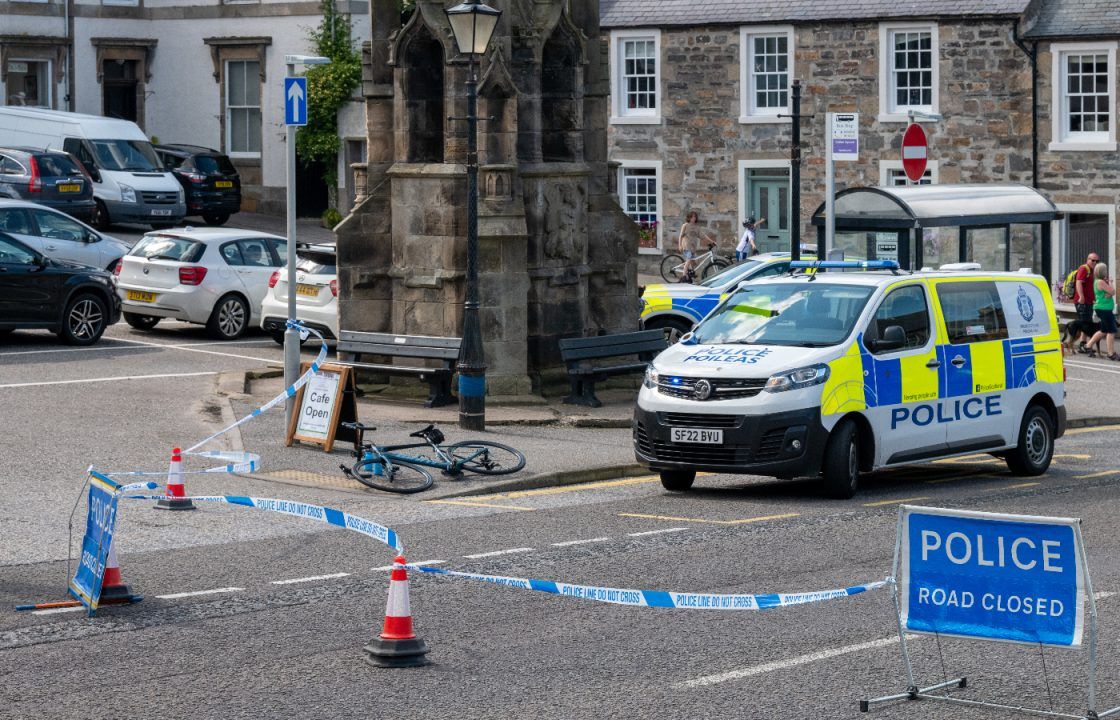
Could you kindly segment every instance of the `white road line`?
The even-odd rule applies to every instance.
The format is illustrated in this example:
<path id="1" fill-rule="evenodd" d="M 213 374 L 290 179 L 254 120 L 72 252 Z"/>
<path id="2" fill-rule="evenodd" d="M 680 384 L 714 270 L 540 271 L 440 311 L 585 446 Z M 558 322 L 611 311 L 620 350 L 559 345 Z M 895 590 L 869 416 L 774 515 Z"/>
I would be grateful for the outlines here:
<path id="1" fill-rule="evenodd" d="M 311 582 L 346 577 L 351 573 L 341 572 L 331 574 L 290 579 L 271 581 L 271 584 L 278 585 L 284 585 Z"/>
<path id="2" fill-rule="evenodd" d="M 469 559 L 477 559 L 497 556 L 509 554 L 514 554 L 530 552 L 535 549 L 527 546 L 522 548 L 517 548 L 501 550 L 462 556 Z"/>
<path id="3" fill-rule="evenodd" d="M 267 363 L 275 363 L 282 362 L 279 360 L 251 356 L 207 350 L 179 345 L 161 344 L 123 338 L 114 338 L 116 341 L 133 343 L 138 345 L 168 349 L 176 349 L 185 351 L 250 360 Z"/>
<path id="4" fill-rule="evenodd" d="M 82 605 L 78 605 L 80 606 L 70 607 L 56 608 L 37 610 L 32 611 L 31 614 L 36 615 L 46 615 L 64 613 L 73 612 L 86 611 L 86 607 Z"/>
<path id="5" fill-rule="evenodd" d="M 660 534 L 670 533 L 683 531 L 689 529 L 684 527 L 677 527 L 671 528 L 628 533 L 628 537 L 639 537 Z"/>
<path id="6" fill-rule="evenodd" d="M 101 344 L 94 347 L 66 348 L 59 348 L 6 352 L 0 353 L 0 357 L 60 353 L 89 352 L 119 350 L 133 350 L 142 349 L 141 345 L 108 345 L 103 343 L 117 342 L 117 338 L 104 338 Z M 246 340 L 242 341 L 214 341 L 166 345 L 170 348 L 185 348 L 197 346 L 223 345 L 264 344 L 275 344 L 270 340 Z"/>
<path id="7" fill-rule="evenodd" d="M 1094 593 L 1094 598 L 1097 600 L 1101 600 L 1106 599 L 1113 596 L 1117 594 L 1116 592 L 1108 591 L 1100 591 Z"/>
<path id="8" fill-rule="evenodd" d="M 210 376 L 218 374 L 215 370 L 206 372 L 180 373 L 124 376 L 68 380 L 4 384 L 0 385 L 0 389 L 44 386 L 123 381 L 147 379 L 155 379 L 189 377 Z"/>
<path id="9" fill-rule="evenodd" d="M 576 545 L 585 544 L 605 542 L 612 539 L 609 537 L 597 537 L 599 538 L 582 539 L 552 543 L 552 547 L 564 547 Z"/>
<path id="10" fill-rule="evenodd" d="M 677 684 L 673 688 L 684 689 L 703 687 L 786 669 L 860 651 L 885 647 L 899 643 L 898 635 L 871 641 L 817 652 L 783 660 L 696 678 Z"/>
<path id="11" fill-rule="evenodd" d="M 234 587 L 226 587 L 214 589 L 189 592 L 161 595 L 154 596 L 159 599 L 176 599 L 194 596 L 198 596 L 225 593 L 239 592 L 244 590 L 244 588 Z"/>
<path id="12" fill-rule="evenodd" d="M 428 566 L 442 564 L 447 561 L 442 560 L 430 560 L 426 561 L 414 562 L 408 564 L 419 566 Z M 393 569 L 394 565 L 389 565 L 373 568 L 372 571 L 389 571 Z"/>
<path id="13" fill-rule="evenodd" d="M 1068 366 L 1080 369 L 1085 369 L 1100 372 L 1115 374 L 1120 374 L 1120 370 L 1106 365 L 1093 363 L 1081 363 L 1068 360 L 1064 362 Z"/>

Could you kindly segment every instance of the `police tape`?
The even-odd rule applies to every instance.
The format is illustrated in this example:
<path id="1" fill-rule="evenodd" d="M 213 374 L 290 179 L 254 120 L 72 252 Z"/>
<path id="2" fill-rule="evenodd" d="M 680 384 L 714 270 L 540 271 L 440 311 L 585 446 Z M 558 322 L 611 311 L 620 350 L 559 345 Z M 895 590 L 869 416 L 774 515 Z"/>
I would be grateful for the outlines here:
<path id="1" fill-rule="evenodd" d="M 801 593 L 779 594 L 719 594 L 613 588 L 570 584 L 551 581 L 470 573 L 423 565 L 407 564 L 409 570 L 486 582 L 503 586 L 625 606 L 688 609 L 723 610 L 762 610 L 799 605 L 849 597 L 886 586 L 890 579 L 843 588 Z"/>
<path id="2" fill-rule="evenodd" d="M 179 473 L 183 475 L 222 473 L 254 472 L 260 468 L 260 455 L 248 452 L 215 450 L 199 451 L 198 449 L 296 395 L 299 391 L 319 369 L 326 359 L 328 348 L 325 338 L 316 330 L 306 327 L 295 321 L 288 321 L 287 325 L 299 331 L 301 340 L 306 340 L 309 335 L 315 335 L 321 342 L 319 353 L 307 371 L 300 376 L 296 381 L 270 400 L 228 426 L 220 430 L 183 451 L 184 455 L 223 461 L 224 464 L 198 470 L 183 470 Z M 152 476 L 167 477 L 168 470 L 159 471 L 122 471 L 102 473 L 110 477 L 145 477 Z"/>
<path id="3" fill-rule="evenodd" d="M 391 548 L 399 555 L 405 551 L 397 533 L 391 529 L 369 520 L 349 513 L 328 507 L 295 501 L 279 499 L 224 495 L 214 496 L 191 496 L 183 499 L 198 502 L 212 502 L 249 507 L 257 509 L 310 519 L 356 532 L 375 539 Z M 142 495 L 124 495 L 124 499 L 141 500 L 164 500 L 164 495 Z M 150 490 L 158 486 L 151 482 Z"/>

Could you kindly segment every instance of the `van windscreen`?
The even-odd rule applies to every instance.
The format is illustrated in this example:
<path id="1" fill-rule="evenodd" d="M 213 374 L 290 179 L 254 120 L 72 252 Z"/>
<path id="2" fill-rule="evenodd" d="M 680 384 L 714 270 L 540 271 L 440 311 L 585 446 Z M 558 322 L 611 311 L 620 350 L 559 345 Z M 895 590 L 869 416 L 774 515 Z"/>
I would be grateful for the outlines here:
<path id="1" fill-rule="evenodd" d="M 146 141 L 136 140 L 117 140 L 96 139 L 90 140 L 99 166 L 104 170 L 115 171 L 162 172 L 163 170 L 150 143 Z"/>
<path id="2" fill-rule="evenodd" d="M 874 291 L 875 287 L 844 284 L 829 284 L 817 281 L 753 285 L 736 292 L 693 330 L 693 341 L 704 344 L 776 345 L 806 347 L 826 347 L 838 344 L 848 337 L 868 300 Z"/>

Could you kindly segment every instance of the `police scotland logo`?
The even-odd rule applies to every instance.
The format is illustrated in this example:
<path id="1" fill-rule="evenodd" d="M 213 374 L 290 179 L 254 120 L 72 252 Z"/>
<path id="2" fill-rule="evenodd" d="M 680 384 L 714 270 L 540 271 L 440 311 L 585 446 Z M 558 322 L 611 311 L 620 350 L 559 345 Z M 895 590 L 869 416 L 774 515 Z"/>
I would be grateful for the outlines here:
<path id="1" fill-rule="evenodd" d="M 1033 303 L 1023 286 L 1019 285 L 1016 301 L 1017 307 L 1020 314 L 1025 322 L 1029 322 L 1033 319 L 1035 312 Z"/>

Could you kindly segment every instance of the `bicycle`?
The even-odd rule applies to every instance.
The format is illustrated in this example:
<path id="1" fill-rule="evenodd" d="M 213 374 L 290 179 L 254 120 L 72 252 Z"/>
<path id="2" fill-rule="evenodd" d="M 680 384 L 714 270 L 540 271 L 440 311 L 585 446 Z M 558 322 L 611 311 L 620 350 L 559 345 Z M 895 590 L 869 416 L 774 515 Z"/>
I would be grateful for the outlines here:
<path id="1" fill-rule="evenodd" d="M 698 276 L 702 279 L 706 279 L 712 275 L 721 271 L 731 266 L 732 262 L 717 253 L 715 243 L 709 243 L 709 251 L 693 259 L 692 273 L 694 277 Z M 660 273 L 666 282 L 680 282 L 685 276 L 685 259 L 679 253 L 670 253 L 663 258 L 660 267 Z"/>
<path id="2" fill-rule="evenodd" d="M 520 471 L 527 460 L 521 452 L 500 443 L 481 440 L 470 440 L 444 445 L 444 434 L 432 424 L 408 436 L 423 439 L 423 442 L 383 446 L 363 441 L 365 432 L 373 432 L 377 428 L 356 422 L 346 422 L 341 425 L 356 431 L 355 448 L 351 453 L 357 460 L 352 467 L 339 465 L 346 475 L 374 489 L 405 494 L 420 492 L 431 487 L 435 481 L 427 468 L 439 468 L 444 475 L 457 477 L 465 471 L 486 476 L 502 475 Z M 431 453 L 406 454 L 401 450 L 430 449 Z"/>

